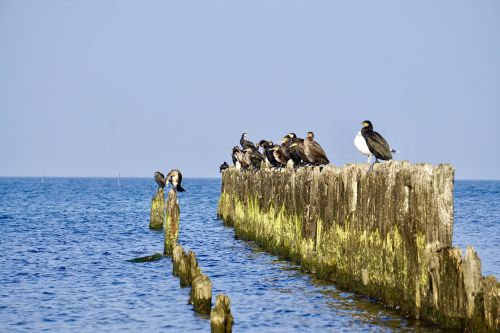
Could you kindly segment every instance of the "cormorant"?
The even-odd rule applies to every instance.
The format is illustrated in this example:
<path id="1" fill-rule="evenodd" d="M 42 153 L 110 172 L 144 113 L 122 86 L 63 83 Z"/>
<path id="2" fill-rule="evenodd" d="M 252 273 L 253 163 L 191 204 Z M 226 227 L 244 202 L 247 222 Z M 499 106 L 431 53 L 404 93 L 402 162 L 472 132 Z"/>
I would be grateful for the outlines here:
<path id="1" fill-rule="evenodd" d="M 288 146 L 289 150 L 290 156 L 294 163 L 294 167 L 296 168 L 308 162 L 307 158 L 304 151 L 304 139 L 298 138 L 295 133 L 288 133 L 284 138 Z"/>
<path id="2" fill-rule="evenodd" d="M 368 156 L 368 164 L 370 164 L 372 155 L 367 145 L 366 141 L 362 135 L 361 132 L 358 132 L 354 140 L 354 144 L 360 153 L 364 154 L 364 155 Z"/>
<path id="3" fill-rule="evenodd" d="M 227 162 L 224 161 L 224 163 L 220 165 L 220 173 L 225 170 L 229 168 L 229 164 L 228 166 Z"/>
<path id="4" fill-rule="evenodd" d="M 178 191 L 180 192 L 184 192 L 186 190 L 181 187 L 182 177 L 182 175 L 180 171 L 176 169 L 175 169 L 173 170 L 172 170 L 168 173 L 166 178 L 169 183 Z"/>
<path id="5" fill-rule="evenodd" d="M 378 159 L 384 160 L 388 160 L 392 159 L 392 151 L 389 145 L 385 139 L 378 133 L 373 130 L 373 126 L 370 121 L 366 120 L 361 123 L 363 127 L 361 130 L 361 134 L 365 140 L 369 150 L 376 158 L 375 162 L 371 165 L 370 169 L 372 168 L 374 163 L 379 163 Z"/>
<path id="6" fill-rule="evenodd" d="M 245 132 L 244 134 L 243 132 L 240 141 L 240 143 L 243 149 L 244 150 L 248 148 L 249 148 L 255 151 L 257 149 L 253 143 L 252 141 L 246 140 L 247 133 Z"/>
<path id="7" fill-rule="evenodd" d="M 329 160 L 326 155 L 326 154 L 320 145 L 314 139 L 314 132 L 308 132 L 307 137 L 304 141 L 304 150 L 307 160 L 311 163 L 315 165 L 321 165 L 328 164 Z"/>
<path id="8" fill-rule="evenodd" d="M 264 159 L 263 155 L 259 152 L 258 151 L 254 151 L 250 148 L 248 148 L 244 150 L 245 156 L 244 154 L 245 161 L 248 165 L 253 167 L 253 170 L 260 170 L 261 166 L 261 162 L 262 163 Z"/>
<path id="9" fill-rule="evenodd" d="M 265 140 L 261 140 L 258 144 L 259 144 L 259 146 L 263 147 L 263 151 L 265 156 L 266 157 L 268 162 L 270 163 L 272 167 L 279 167 L 280 165 L 276 160 L 273 154 L 273 150 L 270 149 L 273 147 L 273 142 Z"/>
<path id="10" fill-rule="evenodd" d="M 290 158 L 289 153 L 283 143 L 280 147 L 280 145 L 273 145 L 273 147 L 269 150 L 273 150 L 273 155 L 275 159 L 280 165 L 280 167 L 286 167 L 287 163 Z"/>
<path id="11" fill-rule="evenodd" d="M 232 154 L 231 155 L 234 166 L 238 168 L 239 169 L 237 165 L 237 163 L 239 163 L 237 158 L 236 157 L 236 153 L 240 151 L 240 148 L 238 146 L 234 146 L 232 150 Z"/>
<path id="12" fill-rule="evenodd" d="M 165 177 L 161 172 L 157 171 L 154 175 L 154 178 L 157 183 L 159 187 L 160 188 L 164 188 L 166 184 Z"/>
<path id="13" fill-rule="evenodd" d="M 235 146 L 234 148 L 233 146 L 232 154 L 233 162 L 237 170 L 244 169 L 245 169 L 250 165 L 246 163 L 244 156 L 244 152 L 237 146 Z"/>

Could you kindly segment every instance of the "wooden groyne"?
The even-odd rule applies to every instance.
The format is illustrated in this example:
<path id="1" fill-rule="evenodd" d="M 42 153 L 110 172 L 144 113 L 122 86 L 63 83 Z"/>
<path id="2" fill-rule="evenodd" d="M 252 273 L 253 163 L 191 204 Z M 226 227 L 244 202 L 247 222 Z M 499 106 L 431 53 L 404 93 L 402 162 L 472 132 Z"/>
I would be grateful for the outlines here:
<path id="1" fill-rule="evenodd" d="M 164 207 L 164 221 L 163 225 L 164 233 L 164 255 L 171 256 L 172 262 L 172 274 L 179 277 L 180 287 L 191 287 L 191 294 L 188 303 L 192 304 L 195 311 L 200 314 L 205 315 L 210 315 L 211 331 L 213 332 L 232 333 L 233 319 L 230 309 L 230 301 L 228 296 L 218 294 L 216 303 L 213 309 L 211 308 L 212 302 L 212 282 L 202 271 L 198 264 L 195 253 L 191 250 L 186 253 L 178 242 L 180 219 L 180 208 L 177 196 L 177 191 L 174 189 L 170 189 L 166 203 L 160 204 L 158 200 L 164 200 L 163 189 L 159 189 L 152 201 L 151 214 L 153 218 L 153 210 L 157 211 L 159 207 Z M 162 255 L 157 254 L 153 255 L 134 259 L 134 262 L 140 262 L 152 260 Z"/>
<path id="2" fill-rule="evenodd" d="M 461 249 L 452 246 L 454 169 L 448 165 L 413 164 L 393 161 L 376 165 L 370 174 L 367 165 L 348 165 L 342 168 L 330 166 L 277 171 L 265 169 L 255 172 L 240 172 L 233 168 L 223 171 L 222 193 L 219 201 L 218 214 L 228 225 L 234 226 L 237 237 L 255 241 L 268 250 L 298 262 L 304 270 L 316 273 L 319 277 L 335 282 L 338 287 L 380 299 L 387 306 L 400 309 L 404 314 L 436 323 L 441 327 L 475 331 L 500 331 L 500 284 L 494 276 L 482 277 L 480 258 L 471 246 L 463 254 Z"/>

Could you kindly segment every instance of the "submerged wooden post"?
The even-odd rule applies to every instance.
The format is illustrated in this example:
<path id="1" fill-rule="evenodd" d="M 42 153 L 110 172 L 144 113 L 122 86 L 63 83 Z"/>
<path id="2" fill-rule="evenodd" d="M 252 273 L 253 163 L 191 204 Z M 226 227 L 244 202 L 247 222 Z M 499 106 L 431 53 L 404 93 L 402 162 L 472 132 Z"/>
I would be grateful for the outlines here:
<path id="1" fill-rule="evenodd" d="M 233 317 L 231 313 L 230 306 L 230 300 L 228 296 L 222 294 L 218 294 L 216 299 L 216 303 L 214 307 L 211 311 L 210 315 L 211 333 L 232 333 L 232 327 L 234 322 Z"/>
<path id="2" fill-rule="evenodd" d="M 178 241 L 179 231 L 180 210 L 177 195 L 177 191 L 172 188 L 168 193 L 166 214 L 164 228 L 165 235 L 164 242 L 164 255 L 171 255 L 172 253 L 174 244 Z"/>
<path id="3" fill-rule="evenodd" d="M 164 188 L 158 188 L 157 192 L 153 197 L 151 201 L 151 206 L 150 219 L 149 228 L 153 230 L 160 230 L 163 228 L 163 224 L 165 219 L 165 209 L 164 192 Z"/>
<path id="4" fill-rule="evenodd" d="M 212 290 L 212 284 L 210 280 L 207 276 L 201 273 L 192 281 L 192 286 L 191 297 L 190 301 L 193 305 L 195 311 L 201 314 L 210 314 L 211 310 Z"/>

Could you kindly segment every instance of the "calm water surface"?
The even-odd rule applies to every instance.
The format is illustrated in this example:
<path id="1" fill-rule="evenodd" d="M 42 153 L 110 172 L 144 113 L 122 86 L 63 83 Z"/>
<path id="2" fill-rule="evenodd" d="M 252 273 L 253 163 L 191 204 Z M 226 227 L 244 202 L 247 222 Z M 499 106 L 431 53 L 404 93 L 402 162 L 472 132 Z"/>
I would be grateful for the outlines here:
<path id="1" fill-rule="evenodd" d="M 122 331 L 137 332 L 184 332 L 209 331 L 209 320 L 194 313 L 187 303 L 190 288 L 180 288 L 178 279 L 171 275 L 171 263 L 168 259 L 147 263 L 130 263 L 125 260 L 162 251 L 163 234 L 148 230 L 150 200 L 156 186 L 152 179 L 122 179 L 119 187 L 115 179 L 77 179 L 49 178 L 42 184 L 39 178 L 0 178 L 0 332 L 31 332 L 35 331 L 68 332 Z M 437 328 L 404 318 L 364 297 L 338 290 L 334 286 L 299 272 L 298 267 L 262 251 L 252 243 L 234 239 L 234 232 L 215 219 L 217 202 L 220 191 L 220 180 L 187 179 L 185 183 L 186 193 L 180 194 L 181 214 L 180 243 L 187 249 L 193 249 L 197 254 L 200 265 L 213 282 L 214 294 L 227 293 L 231 298 L 236 332 L 275 332 L 308 331 L 329 332 L 350 331 L 440 332 Z M 500 276 L 500 182 L 472 182 L 458 181 L 456 185 L 456 199 L 455 244 L 462 246 L 473 243 L 483 262 L 483 272 Z"/>

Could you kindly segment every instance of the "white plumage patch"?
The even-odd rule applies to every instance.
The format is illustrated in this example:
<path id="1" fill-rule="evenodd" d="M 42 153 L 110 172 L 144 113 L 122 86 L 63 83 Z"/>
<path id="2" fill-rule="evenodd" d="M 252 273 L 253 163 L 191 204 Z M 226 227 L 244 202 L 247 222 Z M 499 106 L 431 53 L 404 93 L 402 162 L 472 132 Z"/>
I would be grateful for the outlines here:
<path id="1" fill-rule="evenodd" d="M 358 132 L 354 140 L 354 144 L 358 150 L 360 152 L 365 155 L 369 156 L 371 154 L 364 138 L 361 134 L 361 132 Z"/>

